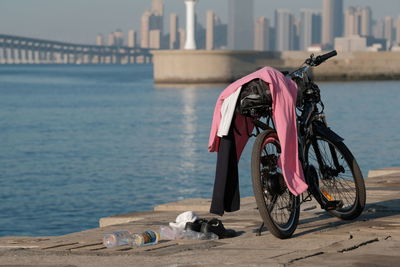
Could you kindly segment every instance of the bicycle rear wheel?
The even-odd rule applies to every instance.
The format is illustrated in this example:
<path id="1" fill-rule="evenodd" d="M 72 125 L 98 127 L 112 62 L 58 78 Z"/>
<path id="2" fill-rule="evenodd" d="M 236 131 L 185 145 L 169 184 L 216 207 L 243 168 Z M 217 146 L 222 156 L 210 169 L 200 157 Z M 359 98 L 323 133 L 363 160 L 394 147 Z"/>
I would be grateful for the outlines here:
<path id="1" fill-rule="evenodd" d="M 279 141 L 275 131 L 268 130 L 258 135 L 253 146 L 251 164 L 253 188 L 258 209 L 261 216 L 269 231 L 275 236 L 282 239 L 288 238 L 293 234 L 297 227 L 299 218 L 299 197 L 294 196 L 288 189 L 281 171 L 278 167 L 277 163 L 281 150 Z"/>
<path id="2" fill-rule="evenodd" d="M 353 155 L 343 142 L 336 141 L 331 138 L 323 136 L 316 136 L 314 141 L 308 143 L 306 147 L 306 164 L 314 166 L 318 177 L 319 188 L 323 196 L 328 200 L 342 201 L 342 206 L 334 210 L 327 211 L 334 216 L 346 220 L 350 220 L 358 217 L 362 212 L 365 206 L 366 196 L 365 185 L 361 171 Z"/>

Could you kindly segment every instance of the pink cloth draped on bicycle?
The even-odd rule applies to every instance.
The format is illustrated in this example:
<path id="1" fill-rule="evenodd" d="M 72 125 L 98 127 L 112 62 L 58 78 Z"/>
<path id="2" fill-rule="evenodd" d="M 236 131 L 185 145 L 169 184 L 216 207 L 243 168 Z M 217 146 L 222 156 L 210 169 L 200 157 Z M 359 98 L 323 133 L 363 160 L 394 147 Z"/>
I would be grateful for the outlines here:
<path id="1" fill-rule="evenodd" d="M 298 195 L 305 191 L 308 187 L 305 182 L 301 164 L 298 157 L 297 129 L 295 107 L 297 95 L 297 86 L 292 80 L 285 77 L 282 73 L 275 69 L 270 67 L 265 67 L 240 79 L 231 84 L 222 92 L 218 98 L 214 112 L 209 141 L 208 151 L 213 152 L 217 152 L 219 147 L 220 138 L 217 134 L 221 119 L 221 108 L 224 100 L 245 84 L 254 79 L 260 78 L 269 84 L 273 103 L 273 118 L 278 136 L 281 146 L 280 165 L 287 185 L 289 189 L 294 195 Z M 252 132 L 254 128 L 251 119 L 236 113 L 234 123 L 237 132 L 234 131 L 237 155 L 238 161 L 249 138 L 248 133 Z"/>

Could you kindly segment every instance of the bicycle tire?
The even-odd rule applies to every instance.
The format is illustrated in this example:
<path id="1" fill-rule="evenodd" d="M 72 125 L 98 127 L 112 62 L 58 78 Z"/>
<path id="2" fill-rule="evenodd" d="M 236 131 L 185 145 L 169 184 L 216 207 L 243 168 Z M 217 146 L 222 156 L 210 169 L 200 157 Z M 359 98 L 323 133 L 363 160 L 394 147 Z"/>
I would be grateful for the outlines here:
<path id="1" fill-rule="evenodd" d="M 335 200 L 339 200 L 343 202 L 343 206 L 335 210 L 328 210 L 329 213 L 334 216 L 344 220 L 351 220 L 357 218 L 361 214 L 365 207 L 366 197 L 366 193 L 364 181 L 362 173 L 356 160 L 351 152 L 343 142 L 335 140 L 332 138 L 325 136 L 316 136 L 315 139 L 318 144 L 318 148 L 325 164 L 335 165 L 334 159 L 332 155 L 332 148 L 336 153 L 337 164 L 339 163 L 340 167 L 331 166 L 327 167 L 326 165 L 321 168 L 318 163 L 314 163 L 310 162 L 310 148 L 315 149 L 312 144 L 312 141 L 307 143 L 305 152 L 307 165 L 311 163 L 316 169 L 318 177 L 318 181 L 321 192 L 324 191 Z M 313 160 L 318 161 L 315 154 Z M 341 169 L 340 173 L 336 174 L 339 170 L 337 169 Z M 332 159 L 328 159 L 330 155 Z M 347 167 L 344 167 L 346 163 Z"/>
<path id="2" fill-rule="evenodd" d="M 252 182 L 256 201 L 260 216 L 270 232 L 275 236 L 281 239 L 285 239 L 291 237 L 298 225 L 300 209 L 299 200 L 301 198 L 295 196 L 290 192 L 285 183 L 275 160 L 279 157 L 280 149 L 279 140 L 274 130 L 266 130 L 257 136 L 253 146 L 251 162 Z M 280 181 L 278 185 L 279 195 L 267 185 L 272 181 L 277 181 L 277 179 Z M 275 146 L 276 152 L 274 156 L 273 152 L 268 152 L 267 148 Z M 287 206 L 279 206 L 278 200 L 286 201 Z M 280 222 L 278 221 L 278 215 L 287 218 Z M 272 205 L 268 201 L 275 199 Z M 271 169 L 276 167 L 276 172 Z M 283 214 L 285 209 L 286 215 Z M 275 180 L 270 178 L 276 178 Z"/>

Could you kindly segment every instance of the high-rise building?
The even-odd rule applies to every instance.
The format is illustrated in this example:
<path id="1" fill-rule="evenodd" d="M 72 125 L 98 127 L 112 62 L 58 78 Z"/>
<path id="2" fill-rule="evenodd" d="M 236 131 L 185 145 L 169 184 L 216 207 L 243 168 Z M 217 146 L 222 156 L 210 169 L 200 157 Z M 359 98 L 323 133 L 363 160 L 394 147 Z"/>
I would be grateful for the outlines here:
<path id="1" fill-rule="evenodd" d="M 164 7 L 163 0 L 152 0 L 152 4 L 151 11 L 154 15 L 159 16 L 163 16 L 164 12 Z"/>
<path id="2" fill-rule="evenodd" d="M 150 26 L 150 22 L 151 12 L 149 11 L 145 11 L 142 16 L 141 19 L 141 47 L 144 48 L 148 48 L 149 46 L 149 38 Z"/>
<path id="3" fill-rule="evenodd" d="M 270 21 L 265 17 L 260 17 L 256 20 L 255 24 L 254 37 L 255 35 L 254 44 L 254 49 L 260 51 L 266 51 L 270 50 L 270 45 L 269 47 L 270 39 Z"/>
<path id="4" fill-rule="evenodd" d="M 163 0 L 152 0 L 152 6 L 150 10 L 151 11 L 145 11 L 142 16 L 141 21 L 141 47 L 144 48 L 149 48 L 150 44 L 150 31 L 155 30 L 159 30 L 161 34 L 162 37 L 163 33 L 163 12 L 164 14 L 163 7 Z M 157 34 L 153 33 L 153 37 Z M 161 38 L 160 40 L 160 45 L 161 43 Z"/>
<path id="5" fill-rule="evenodd" d="M 384 37 L 384 24 L 385 24 L 383 20 L 381 19 L 377 21 L 374 27 L 373 34 L 375 38 L 379 39 L 383 39 Z"/>
<path id="6" fill-rule="evenodd" d="M 115 46 L 116 43 L 115 38 L 114 32 L 111 32 L 108 36 L 108 45 L 111 46 Z"/>
<path id="7" fill-rule="evenodd" d="M 370 7 L 363 7 L 361 11 L 361 35 L 364 36 L 372 36 L 372 11 Z"/>
<path id="8" fill-rule="evenodd" d="M 252 50 L 254 46 L 253 47 L 254 37 L 254 24 L 253 26 L 254 18 L 254 0 L 229 0 L 228 3 L 228 48 L 234 50 Z"/>
<path id="9" fill-rule="evenodd" d="M 215 32 L 215 12 L 211 10 L 208 10 L 206 16 L 206 49 L 209 50 L 213 50 L 215 46 L 214 40 Z"/>
<path id="10" fill-rule="evenodd" d="M 300 12 L 300 41 L 299 39 L 300 45 L 300 50 L 307 50 L 311 45 L 316 44 L 320 44 L 321 42 L 322 20 L 322 16 L 320 11 L 309 9 L 301 9 Z"/>
<path id="11" fill-rule="evenodd" d="M 149 32 L 150 37 L 149 44 L 149 48 L 154 49 L 160 49 L 161 47 L 161 38 L 162 38 L 161 34 L 161 30 L 157 29 L 155 30 L 150 30 L 150 34 Z"/>
<path id="12" fill-rule="evenodd" d="M 171 13 L 173 14 L 170 14 L 170 24 L 169 47 L 171 49 L 178 49 L 179 47 L 179 38 L 178 33 L 179 23 L 179 19 L 177 14 Z"/>
<path id="13" fill-rule="evenodd" d="M 346 37 L 350 37 L 355 35 L 364 36 L 370 36 L 372 32 L 372 10 L 368 7 L 348 7 L 345 12 L 345 27 L 344 29 Z"/>
<path id="14" fill-rule="evenodd" d="M 217 16 L 216 15 L 215 20 L 214 41 L 215 49 L 226 49 L 227 47 L 227 39 L 228 25 L 221 22 L 221 19 Z"/>
<path id="15" fill-rule="evenodd" d="M 135 46 L 136 48 L 136 39 L 137 41 L 136 31 L 134 30 L 129 30 L 128 33 L 128 38 L 127 43 L 128 41 L 128 47 L 134 48 Z"/>
<path id="16" fill-rule="evenodd" d="M 96 38 L 96 45 L 103 46 L 104 44 L 104 39 L 102 34 L 98 34 Z"/>
<path id="17" fill-rule="evenodd" d="M 350 7 L 345 10 L 344 19 L 344 26 L 345 24 L 344 31 L 344 36 L 348 37 L 356 35 L 358 35 L 358 21 L 359 23 L 358 16 L 359 16 L 357 11 L 355 7 Z"/>
<path id="18" fill-rule="evenodd" d="M 397 46 L 400 46 L 400 16 L 398 16 L 396 24 L 396 38 Z"/>
<path id="19" fill-rule="evenodd" d="M 322 44 L 328 47 L 332 47 L 334 42 L 334 38 L 342 36 L 343 32 L 343 0 L 323 0 L 322 27 L 323 28 L 322 33 Z"/>
<path id="20" fill-rule="evenodd" d="M 277 9 L 275 12 L 275 19 L 276 41 L 276 50 L 280 51 L 284 51 L 291 50 L 294 48 L 294 25 L 293 27 L 294 18 L 293 14 L 288 10 L 284 9 Z"/>
<path id="21" fill-rule="evenodd" d="M 184 49 L 186 38 L 186 30 L 181 28 L 178 30 L 179 34 L 179 49 Z"/>
<path id="22" fill-rule="evenodd" d="M 124 45 L 124 37 L 123 32 L 119 29 L 118 29 L 113 33 L 114 35 L 114 45 L 120 47 Z"/>
<path id="23" fill-rule="evenodd" d="M 299 50 L 299 46 L 300 28 L 300 19 L 293 18 L 293 37 L 292 46 L 291 50 Z"/>
<path id="24" fill-rule="evenodd" d="M 387 40 L 388 44 L 388 49 L 390 49 L 392 45 L 393 39 L 393 18 L 390 16 L 386 16 L 384 19 L 384 38 Z"/>

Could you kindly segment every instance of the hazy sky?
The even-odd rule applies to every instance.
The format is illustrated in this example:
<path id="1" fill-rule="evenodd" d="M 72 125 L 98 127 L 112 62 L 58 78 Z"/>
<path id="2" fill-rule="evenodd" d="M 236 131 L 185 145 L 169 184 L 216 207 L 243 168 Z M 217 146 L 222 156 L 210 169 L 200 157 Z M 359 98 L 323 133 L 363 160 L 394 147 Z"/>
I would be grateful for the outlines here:
<path id="1" fill-rule="evenodd" d="M 151 7 L 151 0 L 0 0 L 0 33 L 27 36 L 47 39 L 83 43 L 94 43 L 96 35 L 101 32 L 104 36 L 110 32 L 120 29 L 125 32 L 131 29 L 140 30 L 140 19 L 142 12 Z M 284 8 L 292 10 L 298 16 L 299 8 L 306 8 L 321 9 L 323 0 L 255 0 L 255 16 L 266 16 L 272 19 L 274 10 L 278 8 Z M 344 0 L 346 7 L 351 5 L 362 6 L 371 6 L 374 18 L 381 18 L 387 15 L 400 16 L 400 0 Z M 197 11 L 201 23 L 205 20 L 205 11 L 210 10 L 215 10 L 222 20 L 226 22 L 227 14 L 227 0 L 199 0 Z M 180 27 L 184 27 L 184 5 L 183 0 L 165 0 L 165 14 L 178 13 L 180 17 Z"/>

